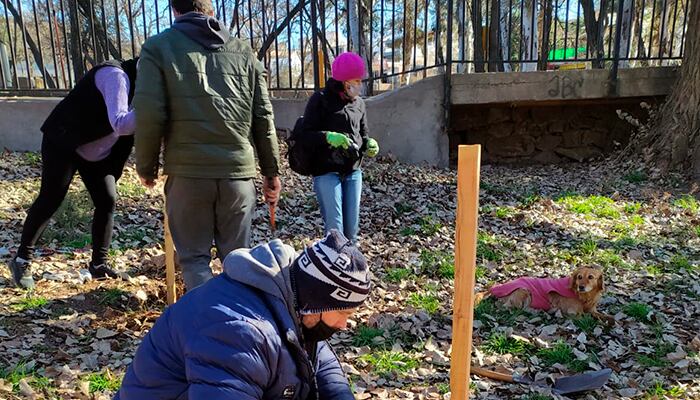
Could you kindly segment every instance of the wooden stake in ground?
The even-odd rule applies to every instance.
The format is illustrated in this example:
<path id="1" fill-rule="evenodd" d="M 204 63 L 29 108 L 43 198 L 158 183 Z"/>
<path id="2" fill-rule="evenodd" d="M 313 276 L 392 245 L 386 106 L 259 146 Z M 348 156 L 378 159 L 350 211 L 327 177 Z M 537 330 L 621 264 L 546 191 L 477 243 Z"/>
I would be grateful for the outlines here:
<path id="1" fill-rule="evenodd" d="M 164 211 L 164 230 L 165 252 L 166 276 L 167 303 L 170 305 L 176 301 L 176 292 L 175 269 L 175 251 L 173 242 L 169 227 L 167 213 Z"/>
<path id="2" fill-rule="evenodd" d="M 451 398 L 455 400 L 464 400 L 469 398 L 469 380 L 471 357 L 476 257 L 480 170 L 480 161 L 481 147 L 477 145 L 463 146 L 459 146 L 457 187 L 458 199 L 456 224 L 455 259 L 455 274 L 453 308 L 452 348 L 450 376 Z"/>

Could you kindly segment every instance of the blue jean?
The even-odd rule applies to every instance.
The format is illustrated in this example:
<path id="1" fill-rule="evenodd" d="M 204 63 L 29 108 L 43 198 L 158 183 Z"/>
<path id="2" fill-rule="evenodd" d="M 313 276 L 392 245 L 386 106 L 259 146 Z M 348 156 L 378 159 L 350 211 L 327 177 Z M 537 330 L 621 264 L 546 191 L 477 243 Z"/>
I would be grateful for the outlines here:
<path id="1" fill-rule="evenodd" d="M 349 174 L 330 173 L 313 177 L 314 190 L 320 205 L 320 209 L 324 222 L 324 231 L 327 232 L 332 229 L 336 229 L 344 234 L 348 239 L 354 243 L 356 242 L 359 228 L 359 212 L 362 184 L 362 171 L 358 169 Z"/>

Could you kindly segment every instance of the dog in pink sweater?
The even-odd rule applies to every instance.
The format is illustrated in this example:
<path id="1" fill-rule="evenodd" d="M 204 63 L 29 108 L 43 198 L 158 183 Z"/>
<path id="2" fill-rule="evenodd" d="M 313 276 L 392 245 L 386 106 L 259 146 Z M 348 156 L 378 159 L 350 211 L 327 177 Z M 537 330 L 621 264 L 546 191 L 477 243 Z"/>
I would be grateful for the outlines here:
<path id="1" fill-rule="evenodd" d="M 477 301 L 486 297 L 492 297 L 496 298 L 507 307 L 516 308 L 531 308 L 546 311 L 555 311 L 560 310 L 563 314 L 576 315 L 584 313 L 589 313 L 597 318 L 609 320 L 609 317 L 597 312 L 597 305 L 601 298 L 604 291 L 603 273 L 600 269 L 588 267 L 578 267 L 570 276 L 556 279 L 523 277 L 498 285 L 493 286 L 487 293 L 477 295 Z"/>

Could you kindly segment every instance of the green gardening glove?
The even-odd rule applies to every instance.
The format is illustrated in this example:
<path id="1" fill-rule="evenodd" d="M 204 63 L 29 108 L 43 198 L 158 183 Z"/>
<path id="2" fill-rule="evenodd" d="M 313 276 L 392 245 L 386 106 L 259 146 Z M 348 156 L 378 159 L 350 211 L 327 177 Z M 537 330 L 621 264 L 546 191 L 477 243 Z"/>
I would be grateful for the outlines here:
<path id="1" fill-rule="evenodd" d="M 376 140 L 372 138 L 368 138 L 365 153 L 368 157 L 375 157 L 379 152 L 379 146 Z"/>
<path id="2" fill-rule="evenodd" d="M 337 148 L 348 149 L 351 143 L 349 137 L 344 134 L 332 131 L 328 131 L 326 134 L 326 140 L 329 145 L 333 148 Z"/>

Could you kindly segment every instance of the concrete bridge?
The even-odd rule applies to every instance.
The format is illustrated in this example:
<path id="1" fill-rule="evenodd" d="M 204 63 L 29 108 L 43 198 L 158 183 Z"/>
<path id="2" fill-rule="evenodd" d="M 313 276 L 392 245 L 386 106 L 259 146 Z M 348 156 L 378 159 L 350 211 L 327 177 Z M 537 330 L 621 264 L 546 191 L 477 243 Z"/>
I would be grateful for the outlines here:
<path id="1" fill-rule="evenodd" d="M 383 153 L 391 152 L 398 160 L 448 167 L 452 148 L 464 143 L 482 143 L 485 147 L 484 160 L 496 162 L 555 162 L 567 160 L 582 160 L 611 150 L 629 137 L 630 126 L 618 118 L 616 110 L 621 109 L 640 117 L 645 116 L 639 102 L 658 102 L 668 94 L 677 75 L 676 67 L 620 69 L 616 86 L 610 87 L 608 70 L 580 70 L 512 73 L 452 74 L 450 90 L 445 91 L 445 79 L 441 76 L 430 77 L 409 86 L 366 99 L 371 134 L 379 140 Z M 0 147 L 23 151 L 37 151 L 41 142 L 40 125 L 61 98 L 17 98 L 0 98 Z M 291 129 L 297 117 L 303 113 L 306 99 L 273 99 L 277 129 Z M 450 97 L 449 102 L 444 101 L 447 92 Z"/>

